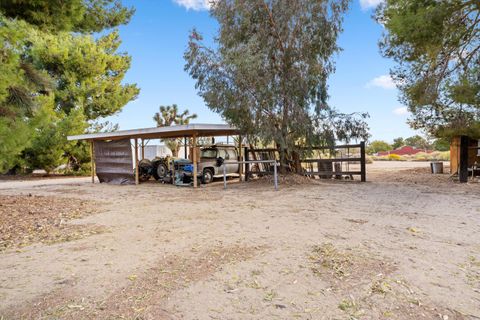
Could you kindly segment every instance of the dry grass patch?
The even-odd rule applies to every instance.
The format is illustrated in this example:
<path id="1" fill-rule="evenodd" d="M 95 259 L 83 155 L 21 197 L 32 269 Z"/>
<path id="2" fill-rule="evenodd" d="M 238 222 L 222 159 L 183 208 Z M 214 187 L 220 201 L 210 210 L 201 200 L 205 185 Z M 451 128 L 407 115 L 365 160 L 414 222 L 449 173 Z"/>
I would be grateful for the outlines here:
<path id="1" fill-rule="evenodd" d="M 311 269 L 313 273 L 330 283 L 333 294 L 338 297 L 338 308 L 347 314 L 350 319 L 464 319 L 463 315 L 455 311 L 435 306 L 430 303 L 421 301 L 421 292 L 403 280 L 395 279 L 393 274 L 396 269 L 395 265 L 387 259 L 372 257 L 356 250 L 338 250 L 330 242 L 314 247 L 310 255 Z"/>
<path id="2" fill-rule="evenodd" d="M 288 186 L 293 185 L 306 185 L 315 184 L 318 180 L 313 179 L 309 177 L 303 175 L 292 173 L 286 174 L 278 174 L 278 182 L 279 184 Z M 273 173 L 268 175 L 264 175 L 257 177 L 252 178 L 249 182 L 264 184 L 271 184 L 273 187 L 274 179 Z"/>
<path id="3" fill-rule="evenodd" d="M 480 292 L 480 259 L 473 255 L 470 255 L 465 263 L 459 265 L 460 269 L 465 273 L 466 281 L 476 292 Z"/>
<path id="4" fill-rule="evenodd" d="M 251 258 L 264 249 L 260 247 L 249 247 L 234 246 L 230 247 L 218 247 L 198 253 L 194 256 L 186 257 L 175 255 L 162 260 L 142 274 L 132 274 L 127 277 L 129 284 L 120 288 L 101 301 L 90 297 L 78 297 L 71 291 L 53 292 L 39 300 L 18 308 L 12 308 L 7 314 L 13 318 L 58 319 L 173 319 L 163 308 L 164 303 L 170 294 L 177 290 L 187 287 L 191 284 L 206 278 L 222 268 L 226 264 L 237 263 Z"/>
<path id="5" fill-rule="evenodd" d="M 105 231 L 104 227 L 92 225 L 82 225 L 68 224 L 68 221 L 81 218 L 98 212 L 95 207 L 95 203 L 77 199 L 69 199 L 46 196 L 38 196 L 28 195 L 12 196 L 0 195 L 0 252 L 10 248 L 17 248 L 24 247 L 37 242 L 48 244 L 59 242 L 76 240 L 90 235 L 100 233 Z"/>
<path id="6" fill-rule="evenodd" d="M 338 250 L 330 242 L 314 247 L 310 256 L 311 266 L 313 273 L 322 277 L 328 280 L 334 288 L 343 288 L 352 287 L 367 281 L 377 275 L 387 275 L 396 269 L 392 264 L 387 261 L 367 257 L 352 250 Z"/>

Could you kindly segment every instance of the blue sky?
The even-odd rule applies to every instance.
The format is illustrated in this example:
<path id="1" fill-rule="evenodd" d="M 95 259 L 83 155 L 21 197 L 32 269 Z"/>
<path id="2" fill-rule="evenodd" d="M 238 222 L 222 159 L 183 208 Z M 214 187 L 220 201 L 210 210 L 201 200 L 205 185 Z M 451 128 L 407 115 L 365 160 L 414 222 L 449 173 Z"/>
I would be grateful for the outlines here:
<path id="1" fill-rule="evenodd" d="M 203 101 L 197 94 L 194 82 L 184 70 L 183 54 L 186 49 L 189 31 L 195 27 L 208 39 L 213 37 L 217 29 L 217 24 L 209 15 L 205 4 L 206 0 L 123 0 L 124 5 L 136 7 L 136 13 L 129 25 L 120 27 L 122 42 L 121 50 L 132 56 L 132 65 L 125 78 L 125 82 L 136 83 L 142 89 L 138 99 L 130 103 L 118 114 L 107 119 L 119 124 L 121 129 L 129 129 L 155 126 L 152 117 L 160 105 L 178 104 L 181 109 L 186 108 L 198 114 L 197 123 L 221 123 L 222 119 L 206 107 Z M 373 139 L 391 140 L 399 136 L 407 137 L 416 133 L 405 124 L 408 117 L 405 109 L 398 101 L 398 93 L 388 75 L 393 63 L 381 57 L 377 44 L 383 29 L 371 18 L 374 7 L 382 0 L 352 0 L 350 9 L 345 18 L 344 32 L 339 39 L 339 43 L 343 50 L 336 58 L 336 71 L 329 81 L 330 104 L 343 112 L 366 111 L 371 115 L 369 122 Z"/>

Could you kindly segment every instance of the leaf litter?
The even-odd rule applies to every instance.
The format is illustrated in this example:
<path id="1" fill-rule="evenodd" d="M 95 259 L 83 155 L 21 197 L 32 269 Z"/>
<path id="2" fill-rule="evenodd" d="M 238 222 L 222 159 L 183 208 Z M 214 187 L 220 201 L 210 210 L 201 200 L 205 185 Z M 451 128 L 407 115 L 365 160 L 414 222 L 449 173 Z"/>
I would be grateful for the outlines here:
<path id="1" fill-rule="evenodd" d="M 4 251 L 11 248 L 21 248 L 38 242 L 46 244 L 50 244 L 67 241 L 71 241 L 86 237 L 90 235 L 101 233 L 106 231 L 105 227 L 92 224 L 71 224 L 70 221 L 82 218 L 98 212 L 97 207 L 94 202 L 77 199 L 46 196 L 29 195 L 0 195 L 0 252 Z"/>

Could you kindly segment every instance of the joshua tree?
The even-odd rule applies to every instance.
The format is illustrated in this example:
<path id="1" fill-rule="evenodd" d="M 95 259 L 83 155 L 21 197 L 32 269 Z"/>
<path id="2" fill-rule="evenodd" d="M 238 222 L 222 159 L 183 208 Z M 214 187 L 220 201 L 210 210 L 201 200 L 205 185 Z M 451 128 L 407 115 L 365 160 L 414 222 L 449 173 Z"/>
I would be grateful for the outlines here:
<path id="1" fill-rule="evenodd" d="M 179 113 L 177 104 L 172 104 L 174 105 L 162 106 L 159 107 L 159 112 L 155 113 L 153 118 L 156 122 L 158 127 L 165 127 L 175 125 L 184 125 L 189 124 L 190 120 L 197 118 L 197 114 L 190 114 L 189 110 L 185 109 L 183 112 Z M 162 140 L 168 148 L 172 151 L 172 155 L 177 158 L 180 147 L 182 140 L 178 138 L 173 138 L 171 139 L 164 139 Z"/>

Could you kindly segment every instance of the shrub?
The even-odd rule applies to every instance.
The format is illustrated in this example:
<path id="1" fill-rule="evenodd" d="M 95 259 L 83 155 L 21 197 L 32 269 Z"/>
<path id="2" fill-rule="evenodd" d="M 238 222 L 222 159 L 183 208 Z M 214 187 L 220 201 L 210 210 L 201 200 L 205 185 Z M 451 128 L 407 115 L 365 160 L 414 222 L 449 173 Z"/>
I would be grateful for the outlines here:
<path id="1" fill-rule="evenodd" d="M 395 154 L 389 154 L 388 156 L 388 160 L 395 161 L 403 161 L 406 159 L 401 159 L 403 158 L 399 155 Z"/>

